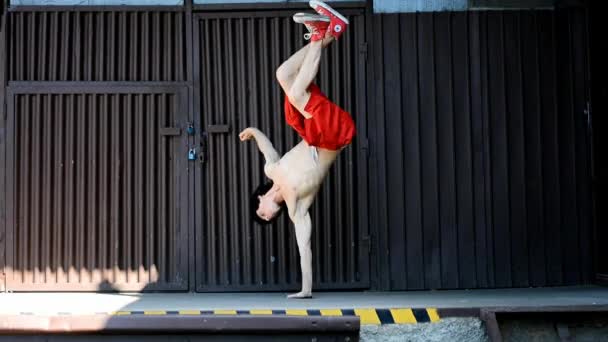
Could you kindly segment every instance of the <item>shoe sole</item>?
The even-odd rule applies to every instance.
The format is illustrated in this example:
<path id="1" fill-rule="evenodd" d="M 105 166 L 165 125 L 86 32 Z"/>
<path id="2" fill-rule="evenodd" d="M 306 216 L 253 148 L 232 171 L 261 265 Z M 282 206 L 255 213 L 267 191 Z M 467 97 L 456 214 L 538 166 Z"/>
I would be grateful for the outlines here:
<path id="1" fill-rule="evenodd" d="M 322 2 L 314 0 L 310 0 L 309 4 L 313 9 L 317 6 L 323 7 L 325 9 L 337 17 L 348 25 L 349 23 L 348 19 L 347 19 L 338 12 L 332 8 L 328 5 Z"/>
<path id="2" fill-rule="evenodd" d="M 330 22 L 330 18 L 321 15 L 317 15 L 305 13 L 298 13 L 293 16 L 293 18 L 294 22 L 299 23 L 303 23 L 306 21 L 315 21 Z"/>

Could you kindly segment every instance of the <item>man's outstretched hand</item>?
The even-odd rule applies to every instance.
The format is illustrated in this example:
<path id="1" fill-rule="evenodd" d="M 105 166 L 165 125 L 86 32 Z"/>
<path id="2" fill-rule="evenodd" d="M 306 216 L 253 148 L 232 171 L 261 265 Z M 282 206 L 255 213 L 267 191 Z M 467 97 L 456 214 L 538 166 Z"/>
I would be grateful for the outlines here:
<path id="1" fill-rule="evenodd" d="M 249 140 L 253 138 L 255 133 L 254 128 L 252 128 L 250 127 L 243 130 L 239 135 L 240 140 L 243 141 Z"/>

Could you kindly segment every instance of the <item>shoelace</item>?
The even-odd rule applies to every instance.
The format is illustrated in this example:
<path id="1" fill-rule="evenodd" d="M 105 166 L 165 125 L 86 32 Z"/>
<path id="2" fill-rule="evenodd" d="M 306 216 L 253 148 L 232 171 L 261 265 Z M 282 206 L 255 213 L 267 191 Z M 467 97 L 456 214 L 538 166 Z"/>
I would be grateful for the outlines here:
<path id="1" fill-rule="evenodd" d="M 305 25 L 305 26 L 309 32 L 304 34 L 304 39 L 306 40 L 310 40 L 313 34 L 319 33 L 317 32 L 319 31 L 315 28 L 317 27 L 311 26 Z"/>
<path id="2" fill-rule="evenodd" d="M 318 165 L 319 161 L 318 151 L 316 147 L 314 146 L 310 146 L 311 150 L 311 154 L 313 161 L 315 164 L 315 166 Z"/>

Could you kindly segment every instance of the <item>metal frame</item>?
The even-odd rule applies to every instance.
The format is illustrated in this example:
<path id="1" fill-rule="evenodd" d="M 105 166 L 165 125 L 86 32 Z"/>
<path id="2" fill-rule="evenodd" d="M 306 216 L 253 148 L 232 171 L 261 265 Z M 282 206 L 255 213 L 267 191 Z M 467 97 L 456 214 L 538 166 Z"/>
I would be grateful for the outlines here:
<path id="1" fill-rule="evenodd" d="M 248 11 L 242 10 L 244 11 L 235 11 L 213 12 L 197 12 L 193 14 L 194 20 L 199 20 L 203 18 L 249 18 L 253 17 L 258 18 L 266 18 L 270 17 L 274 18 L 279 17 L 290 17 L 293 12 L 289 12 L 284 10 L 269 10 L 256 12 Z M 350 15 L 357 14 L 361 12 L 361 8 L 356 9 L 352 8 L 347 8 L 341 12 L 346 15 Z M 295 9 L 299 8 L 304 9 L 304 7 L 298 7 Z"/>
<path id="2" fill-rule="evenodd" d="M 588 4 L 584 8 L 587 20 L 587 24 L 585 28 L 585 33 L 587 41 L 586 47 L 587 59 L 587 79 L 589 83 L 588 87 L 590 88 L 587 112 L 588 118 L 589 159 L 590 163 L 591 180 L 590 184 L 591 188 L 592 222 L 592 238 L 594 242 L 592 247 L 593 259 L 593 271 L 595 275 L 595 282 L 604 285 L 608 284 L 607 274 L 602 274 L 598 264 L 600 255 L 599 249 L 602 242 L 598 240 L 598 231 L 599 227 L 598 222 L 598 192 L 595 186 L 597 182 L 595 154 L 595 143 L 593 121 L 593 108 L 594 100 L 593 95 L 594 91 L 593 82 L 593 63 L 594 41 L 592 40 L 593 24 L 592 5 Z"/>
<path id="3" fill-rule="evenodd" d="M 6 147 L 7 151 L 7 165 L 14 165 L 15 128 L 14 97 L 19 94 L 152 94 L 166 93 L 175 94 L 178 98 L 175 109 L 176 119 L 182 125 L 185 121 L 183 117 L 188 102 L 188 93 L 184 84 L 166 84 L 151 82 L 10 82 L 7 91 L 7 110 L 8 114 Z M 176 172 L 174 181 L 176 201 L 173 205 L 176 215 L 174 224 L 180 235 L 177 239 L 177 250 L 180 254 L 176 261 L 178 273 L 187 274 L 188 262 L 188 241 L 187 230 L 188 208 L 181 203 L 188 191 L 187 162 L 186 158 L 175 158 L 173 167 Z M 15 194 L 15 183 L 11 181 L 6 192 L 7 204 L 7 234 L 6 243 L 7 265 L 13 264 L 14 247 L 15 208 L 12 199 Z M 145 289 L 146 291 L 163 290 L 183 291 L 188 289 L 187 281 L 183 276 L 180 281 L 156 285 L 144 283 L 112 284 L 113 290 L 128 291 Z M 21 291 L 94 291 L 100 289 L 94 284 L 30 284 L 26 285 L 20 284 L 14 289 Z M 187 155 L 187 141 L 183 135 L 174 145 L 175 155 Z M 6 283 L 9 291 L 13 285 L 11 276 L 12 271 L 8 269 Z M 14 179 L 14 168 L 7 168 L 7 179 Z"/>
<path id="4" fill-rule="evenodd" d="M 493 9 L 529 9 L 533 8 L 538 9 L 553 8 L 560 1 L 552 0 L 469 0 L 468 3 L 469 8 L 474 10 Z"/>
<path id="5" fill-rule="evenodd" d="M 187 9 L 183 6 L 163 6 L 159 5 L 149 6 L 106 6 L 97 5 L 93 6 L 20 6 L 8 7 L 8 12 L 144 12 L 148 11 L 161 12 L 181 12 Z"/>
<path id="6" fill-rule="evenodd" d="M 384 141 L 377 138 L 385 133 L 379 131 L 383 124 L 384 116 L 378 109 L 378 103 L 379 86 L 383 86 L 382 72 L 378 70 L 380 59 L 377 55 L 381 50 L 375 33 L 378 29 L 373 10 L 373 0 L 366 0 L 365 13 L 367 50 L 372 52 L 367 57 L 367 61 L 365 90 L 366 98 L 371 95 L 366 103 L 367 113 L 376 113 L 373 120 L 368 119 L 366 127 L 368 134 L 368 140 L 366 144 L 368 181 L 366 185 L 368 189 L 368 205 L 366 209 L 366 215 L 369 228 L 369 238 L 368 242 L 370 255 L 370 267 L 369 271 L 370 285 L 371 290 L 381 290 L 389 288 L 387 273 L 389 272 L 388 255 L 379 251 L 386 251 L 388 245 L 386 227 L 380 226 L 379 208 L 383 207 L 379 204 L 380 192 L 378 186 L 380 181 L 379 172 L 384 171 L 379 169 L 379 152 L 384 151 L 384 147 L 374 142 L 382 143 Z M 385 229 L 385 234 L 381 234 L 381 229 Z"/>
<path id="7" fill-rule="evenodd" d="M 357 106 L 363 113 L 362 117 L 365 119 L 357 125 L 359 137 L 357 141 L 358 173 L 360 175 L 357 186 L 360 195 L 359 200 L 358 217 L 360 237 L 359 251 L 359 255 L 366 255 L 367 267 L 363 267 L 361 277 L 368 286 L 368 288 L 372 288 L 371 268 L 373 263 L 372 252 L 372 243 L 371 238 L 374 227 L 370 224 L 369 213 L 370 193 L 368 188 L 370 179 L 369 172 L 370 154 L 369 137 L 370 133 L 368 127 L 370 119 L 370 112 L 368 97 L 368 83 L 370 79 L 369 71 L 372 69 L 368 46 L 371 39 L 370 35 L 372 24 L 370 18 L 370 14 L 373 10 L 373 2 L 370 0 L 362 3 L 360 8 L 364 10 L 363 16 L 365 28 L 360 39 L 366 43 L 358 48 L 358 53 L 364 57 L 359 59 L 358 69 L 360 72 L 355 75 L 356 80 Z"/>
<path id="8" fill-rule="evenodd" d="M 195 82 L 196 77 L 195 66 L 199 63 L 194 63 L 194 50 L 193 46 L 194 42 L 193 31 L 193 0 L 184 0 L 186 12 L 185 18 L 186 26 L 186 42 L 187 70 L 188 94 L 189 98 L 188 105 L 188 122 L 193 123 L 196 116 L 196 111 L 200 109 L 195 103 L 197 97 L 199 84 Z M 196 227 L 196 212 L 195 175 L 200 163 L 194 162 L 193 172 L 188 171 L 188 203 L 187 207 L 188 213 L 187 219 L 188 225 L 188 288 L 190 292 L 195 291 L 196 285 L 196 253 L 195 249 Z M 196 135 L 193 137 L 188 137 L 188 145 L 197 147 Z"/>
<path id="9" fill-rule="evenodd" d="M 599 134 L 600 129 L 595 129 L 593 121 L 594 115 L 594 99 L 593 94 L 595 91 L 593 87 L 593 69 L 594 49 L 600 50 L 598 42 L 592 40 L 592 36 L 600 34 L 593 32 L 594 28 L 594 17 L 596 20 L 599 16 L 593 14 L 595 10 L 605 8 L 600 6 L 596 7 L 592 4 L 588 4 L 584 7 L 587 19 L 586 33 L 587 39 L 587 77 L 590 86 L 588 114 L 589 120 L 588 135 L 589 143 L 589 152 L 591 167 L 592 207 L 593 233 L 592 237 L 595 242 L 593 248 L 595 283 L 602 285 L 608 285 L 608 269 L 600 269 L 599 261 L 601 257 L 600 249 L 608 243 L 606 240 L 602 241 L 598 239 L 598 232 L 600 228 L 598 222 L 601 215 L 599 212 L 598 200 L 600 194 L 596 186 L 598 178 L 596 167 L 596 150 L 602 146 L 599 143 L 596 147 L 595 134 Z M 598 117 L 603 113 L 598 112 Z"/>
<path id="10" fill-rule="evenodd" d="M 66 11 L 75 12 L 119 12 L 123 11 L 134 12 L 152 11 L 169 12 L 217 12 L 248 11 L 250 16 L 252 11 L 257 11 L 261 12 L 301 9 L 309 9 L 307 2 L 301 2 L 267 3 L 265 2 L 213 4 L 193 4 L 192 0 L 185 0 L 183 5 L 135 5 L 131 6 L 127 5 L 122 6 L 116 5 L 105 6 L 101 5 L 92 5 L 80 6 L 76 5 L 38 6 L 17 6 L 7 7 L 7 12 L 61 12 Z M 332 3 L 332 7 L 340 9 L 360 9 L 366 7 L 367 1 L 345 1 Z"/>
<path id="11" fill-rule="evenodd" d="M 193 4 L 193 11 L 204 11 L 208 12 L 217 11 L 247 11 L 258 10 L 266 12 L 269 11 L 292 10 L 297 9 L 310 9 L 307 2 L 291 2 L 268 2 L 236 3 L 214 4 Z M 334 9 L 346 9 L 350 8 L 357 9 L 365 8 L 368 2 L 366 1 L 355 1 L 333 2 L 329 1 Z"/>
<path id="12" fill-rule="evenodd" d="M 6 117 L 5 94 L 6 57 L 5 53 L 6 49 L 6 23 L 7 19 L 4 1 L 0 1 L 0 292 L 5 291 L 6 287 L 5 263 L 6 259 L 6 170 L 5 157 L 6 137 Z"/>
<path id="13" fill-rule="evenodd" d="M 383 163 L 378 161 L 386 160 L 384 139 L 379 139 L 385 135 L 384 128 L 384 96 L 383 59 L 381 41 L 381 22 L 375 19 L 373 13 L 373 1 L 368 0 L 367 23 L 372 27 L 368 30 L 368 42 L 370 51 L 375 51 L 370 58 L 371 64 L 368 71 L 369 75 L 367 81 L 367 93 L 373 95 L 368 103 L 369 112 L 377 112 L 376 119 L 368 121 L 369 139 L 375 143 L 370 146 L 369 168 L 370 180 L 369 185 L 370 191 L 369 195 L 371 199 L 369 209 L 370 225 L 373 229 L 371 234 L 372 284 L 372 290 L 386 290 L 390 289 L 389 278 L 389 256 L 384 251 L 388 251 L 388 229 L 386 219 L 386 212 L 380 213 L 381 208 L 386 208 L 382 194 L 386 188 L 386 181 L 381 175 L 387 174 Z"/>

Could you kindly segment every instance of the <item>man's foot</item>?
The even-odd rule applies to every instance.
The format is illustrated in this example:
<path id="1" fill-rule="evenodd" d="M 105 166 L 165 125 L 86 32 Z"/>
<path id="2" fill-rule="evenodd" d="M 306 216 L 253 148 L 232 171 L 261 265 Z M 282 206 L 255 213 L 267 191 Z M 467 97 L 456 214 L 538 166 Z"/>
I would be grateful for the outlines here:
<path id="1" fill-rule="evenodd" d="M 309 292 L 298 292 L 300 293 L 291 294 L 287 296 L 287 298 L 292 299 L 301 299 L 312 298 L 312 294 Z"/>
<path id="2" fill-rule="evenodd" d="M 304 35 L 305 40 L 317 41 L 321 40 L 325 37 L 328 27 L 330 24 L 330 18 L 322 15 L 303 13 L 298 13 L 293 16 L 293 20 L 297 23 L 304 24 L 309 32 Z"/>
<path id="3" fill-rule="evenodd" d="M 309 5 L 314 9 L 321 15 L 326 16 L 330 18 L 330 24 L 328 28 L 332 36 L 333 36 L 337 39 L 346 29 L 346 28 L 349 23 L 348 19 L 343 16 L 338 12 L 322 1 L 318 0 L 310 0 Z"/>

